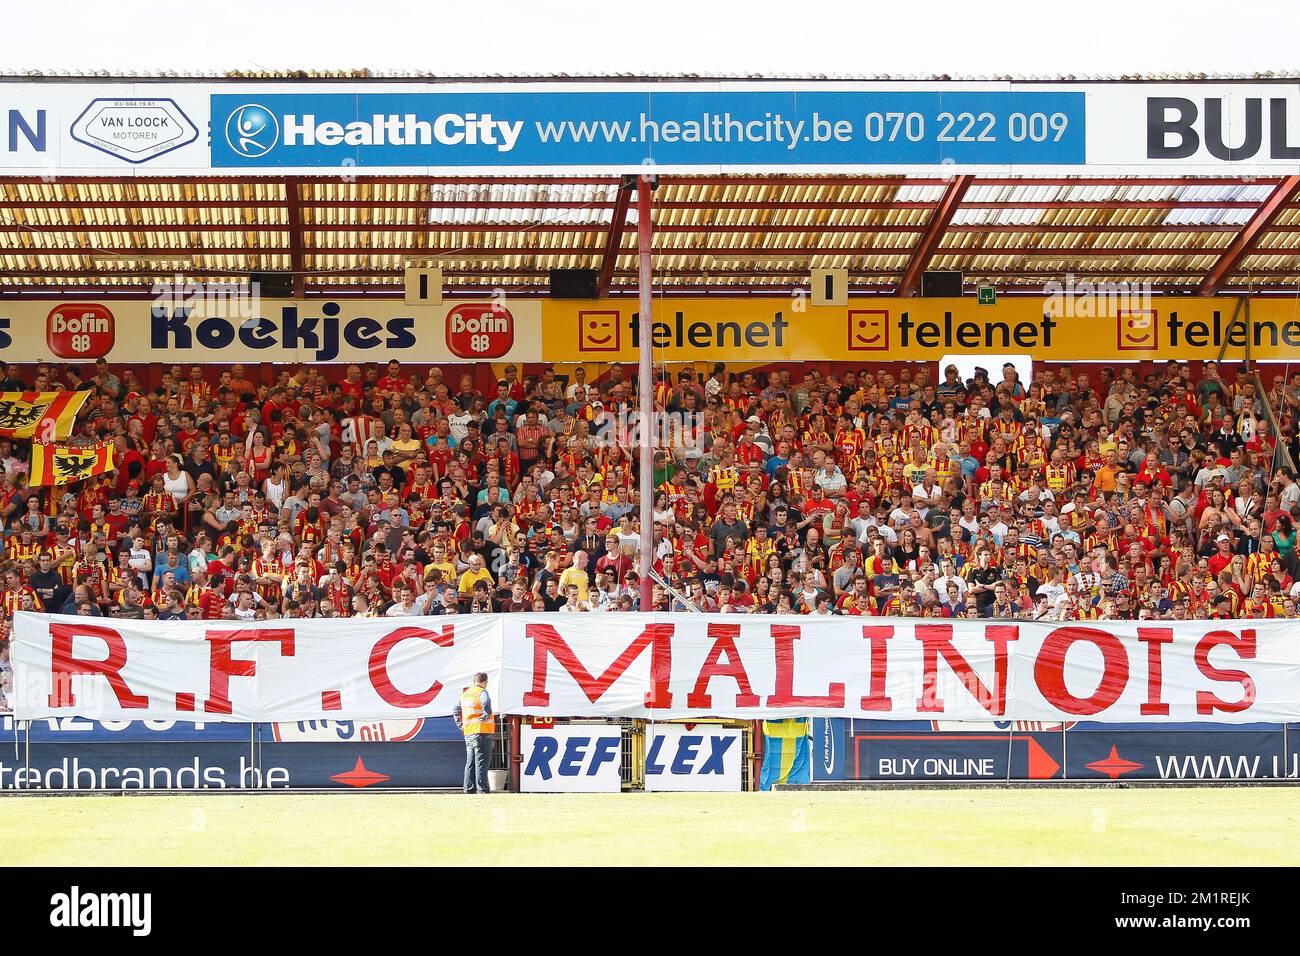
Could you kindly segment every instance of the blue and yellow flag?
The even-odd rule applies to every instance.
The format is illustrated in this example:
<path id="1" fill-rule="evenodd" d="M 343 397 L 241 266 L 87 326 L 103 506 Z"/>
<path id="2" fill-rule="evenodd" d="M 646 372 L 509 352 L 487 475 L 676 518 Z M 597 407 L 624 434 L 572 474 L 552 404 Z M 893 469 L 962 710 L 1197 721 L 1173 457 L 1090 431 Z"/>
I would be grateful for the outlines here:
<path id="1" fill-rule="evenodd" d="M 760 778 L 760 790 L 768 791 L 776 784 L 805 784 L 811 782 L 809 737 L 810 723 L 809 718 L 792 718 L 763 722 L 764 742 L 764 752 Z"/>

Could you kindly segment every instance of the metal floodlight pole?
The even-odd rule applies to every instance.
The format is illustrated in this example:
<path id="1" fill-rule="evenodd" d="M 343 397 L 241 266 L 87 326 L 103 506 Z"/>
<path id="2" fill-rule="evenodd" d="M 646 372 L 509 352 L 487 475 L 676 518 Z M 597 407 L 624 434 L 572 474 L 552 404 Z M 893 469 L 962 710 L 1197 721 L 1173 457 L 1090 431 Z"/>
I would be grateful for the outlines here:
<path id="1" fill-rule="evenodd" d="M 654 393 L 652 354 L 652 288 L 651 245 L 652 241 L 651 206 L 652 191 L 657 185 L 657 179 L 644 175 L 637 180 L 638 250 L 639 254 L 638 391 L 639 491 L 640 565 L 640 611 L 647 612 L 653 611 L 653 584 L 652 575 L 655 548 L 653 515 Z"/>

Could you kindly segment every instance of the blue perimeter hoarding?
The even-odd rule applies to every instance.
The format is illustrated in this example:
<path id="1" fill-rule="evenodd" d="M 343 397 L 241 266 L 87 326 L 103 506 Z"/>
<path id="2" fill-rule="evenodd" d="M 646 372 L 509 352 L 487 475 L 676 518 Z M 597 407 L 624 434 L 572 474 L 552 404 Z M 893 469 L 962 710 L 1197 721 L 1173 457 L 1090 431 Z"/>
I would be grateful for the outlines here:
<path id="1" fill-rule="evenodd" d="M 459 788 L 462 782 L 464 743 L 451 718 L 369 722 L 325 721 L 278 724 L 185 723 L 168 721 L 98 722 L 75 718 L 20 723 L 7 716 L 0 717 L 0 791 L 37 790 L 380 788 Z M 813 718 L 811 755 L 814 781 L 873 780 L 1244 780 L 1300 777 L 1300 724 L 1140 724 L 913 721 Z"/>
<path id="2" fill-rule="evenodd" d="M 1136 724 L 1008 722 L 902 721 L 815 717 L 812 729 L 813 781 L 875 780 L 1022 780 L 1045 779 L 1098 780 L 1244 780 L 1300 777 L 1300 725 L 1182 723 Z"/>
<path id="3" fill-rule="evenodd" d="M 25 725 L 6 715 L 0 721 L 0 791 L 37 790 L 379 788 L 438 788 L 461 787 L 464 762 L 464 741 L 450 717 L 375 722 L 325 721 L 278 724 L 193 723 L 165 721 L 99 722 L 75 718 L 35 721 Z"/>
<path id="4" fill-rule="evenodd" d="M 648 91 L 366 92 L 222 93 L 211 95 L 211 164 L 213 168 L 286 167 L 314 168 L 367 167 L 636 168 L 648 160 L 665 167 L 737 167 L 969 165 L 1083 165 L 1086 161 L 1085 94 L 1077 91 L 805 90 L 719 91 L 661 89 Z"/>

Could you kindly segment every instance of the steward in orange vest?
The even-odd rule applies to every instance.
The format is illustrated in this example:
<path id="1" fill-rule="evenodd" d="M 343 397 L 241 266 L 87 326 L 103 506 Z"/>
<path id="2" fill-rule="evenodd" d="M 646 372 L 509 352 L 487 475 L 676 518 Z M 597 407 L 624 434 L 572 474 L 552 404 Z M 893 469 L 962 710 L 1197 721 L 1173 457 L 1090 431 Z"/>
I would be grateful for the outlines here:
<path id="1" fill-rule="evenodd" d="M 488 771 L 491 760 L 495 729 L 494 713 L 490 697 L 486 689 L 488 674 L 481 672 L 474 675 L 473 684 L 463 689 L 454 715 L 457 725 L 465 736 L 466 748 L 466 760 L 464 778 L 464 791 L 471 794 L 489 792 Z"/>

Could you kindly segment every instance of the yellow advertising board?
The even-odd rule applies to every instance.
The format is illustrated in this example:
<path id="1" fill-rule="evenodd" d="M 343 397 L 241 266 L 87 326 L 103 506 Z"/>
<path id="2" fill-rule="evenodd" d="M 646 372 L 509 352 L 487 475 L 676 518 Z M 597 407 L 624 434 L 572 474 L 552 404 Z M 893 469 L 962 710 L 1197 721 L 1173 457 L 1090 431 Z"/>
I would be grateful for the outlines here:
<path id="1" fill-rule="evenodd" d="M 0 362 L 91 361 L 104 356 L 110 363 L 171 362 L 381 362 L 394 358 L 407 362 L 635 363 L 639 321 L 636 299 L 450 301 L 440 306 L 407 306 L 400 298 L 322 298 L 223 302 L 153 299 L 117 300 L 69 299 L 0 301 Z M 995 305 L 980 305 L 975 297 L 943 299 L 856 297 L 845 306 L 814 306 L 807 295 L 654 299 L 652 334 L 656 361 L 760 364 L 794 361 L 936 361 L 949 354 L 1028 354 L 1037 360 L 1076 361 L 1200 360 L 1217 358 L 1225 342 L 1228 360 L 1244 357 L 1246 330 L 1231 326 L 1238 298 L 1110 296 L 1000 297 Z M 1259 360 L 1300 359 L 1300 298 L 1254 298 L 1250 306 L 1252 355 Z"/>
<path id="2" fill-rule="evenodd" d="M 654 300 L 652 333 L 656 361 L 715 361 L 732 362 L 937 360 L 948 354 L 1001 353 L 1028 354 L 1039 360 L 1076 361 L 1201 360 L 1217 358 L 1226 340 L 1228 360 L 1245 356 L 1246 329 L 1232 326 L 1236 298 L 1128 296 L 1001 297 L 995 305 L 980 305 L 975 298 L 941 299 L 869 297 L 851 299 L 848 306 L 813 307 L 806 297 L 662 298 Z M 546 362 L 635 362 L 640 318 L 636 300 L 573 301 L 552 299 L 542 306 L 542 351 Z M 1260 360 L 1300 358 L 1300 297 L 1253 299 L 1250 306 L 1252 355 Z"/>

